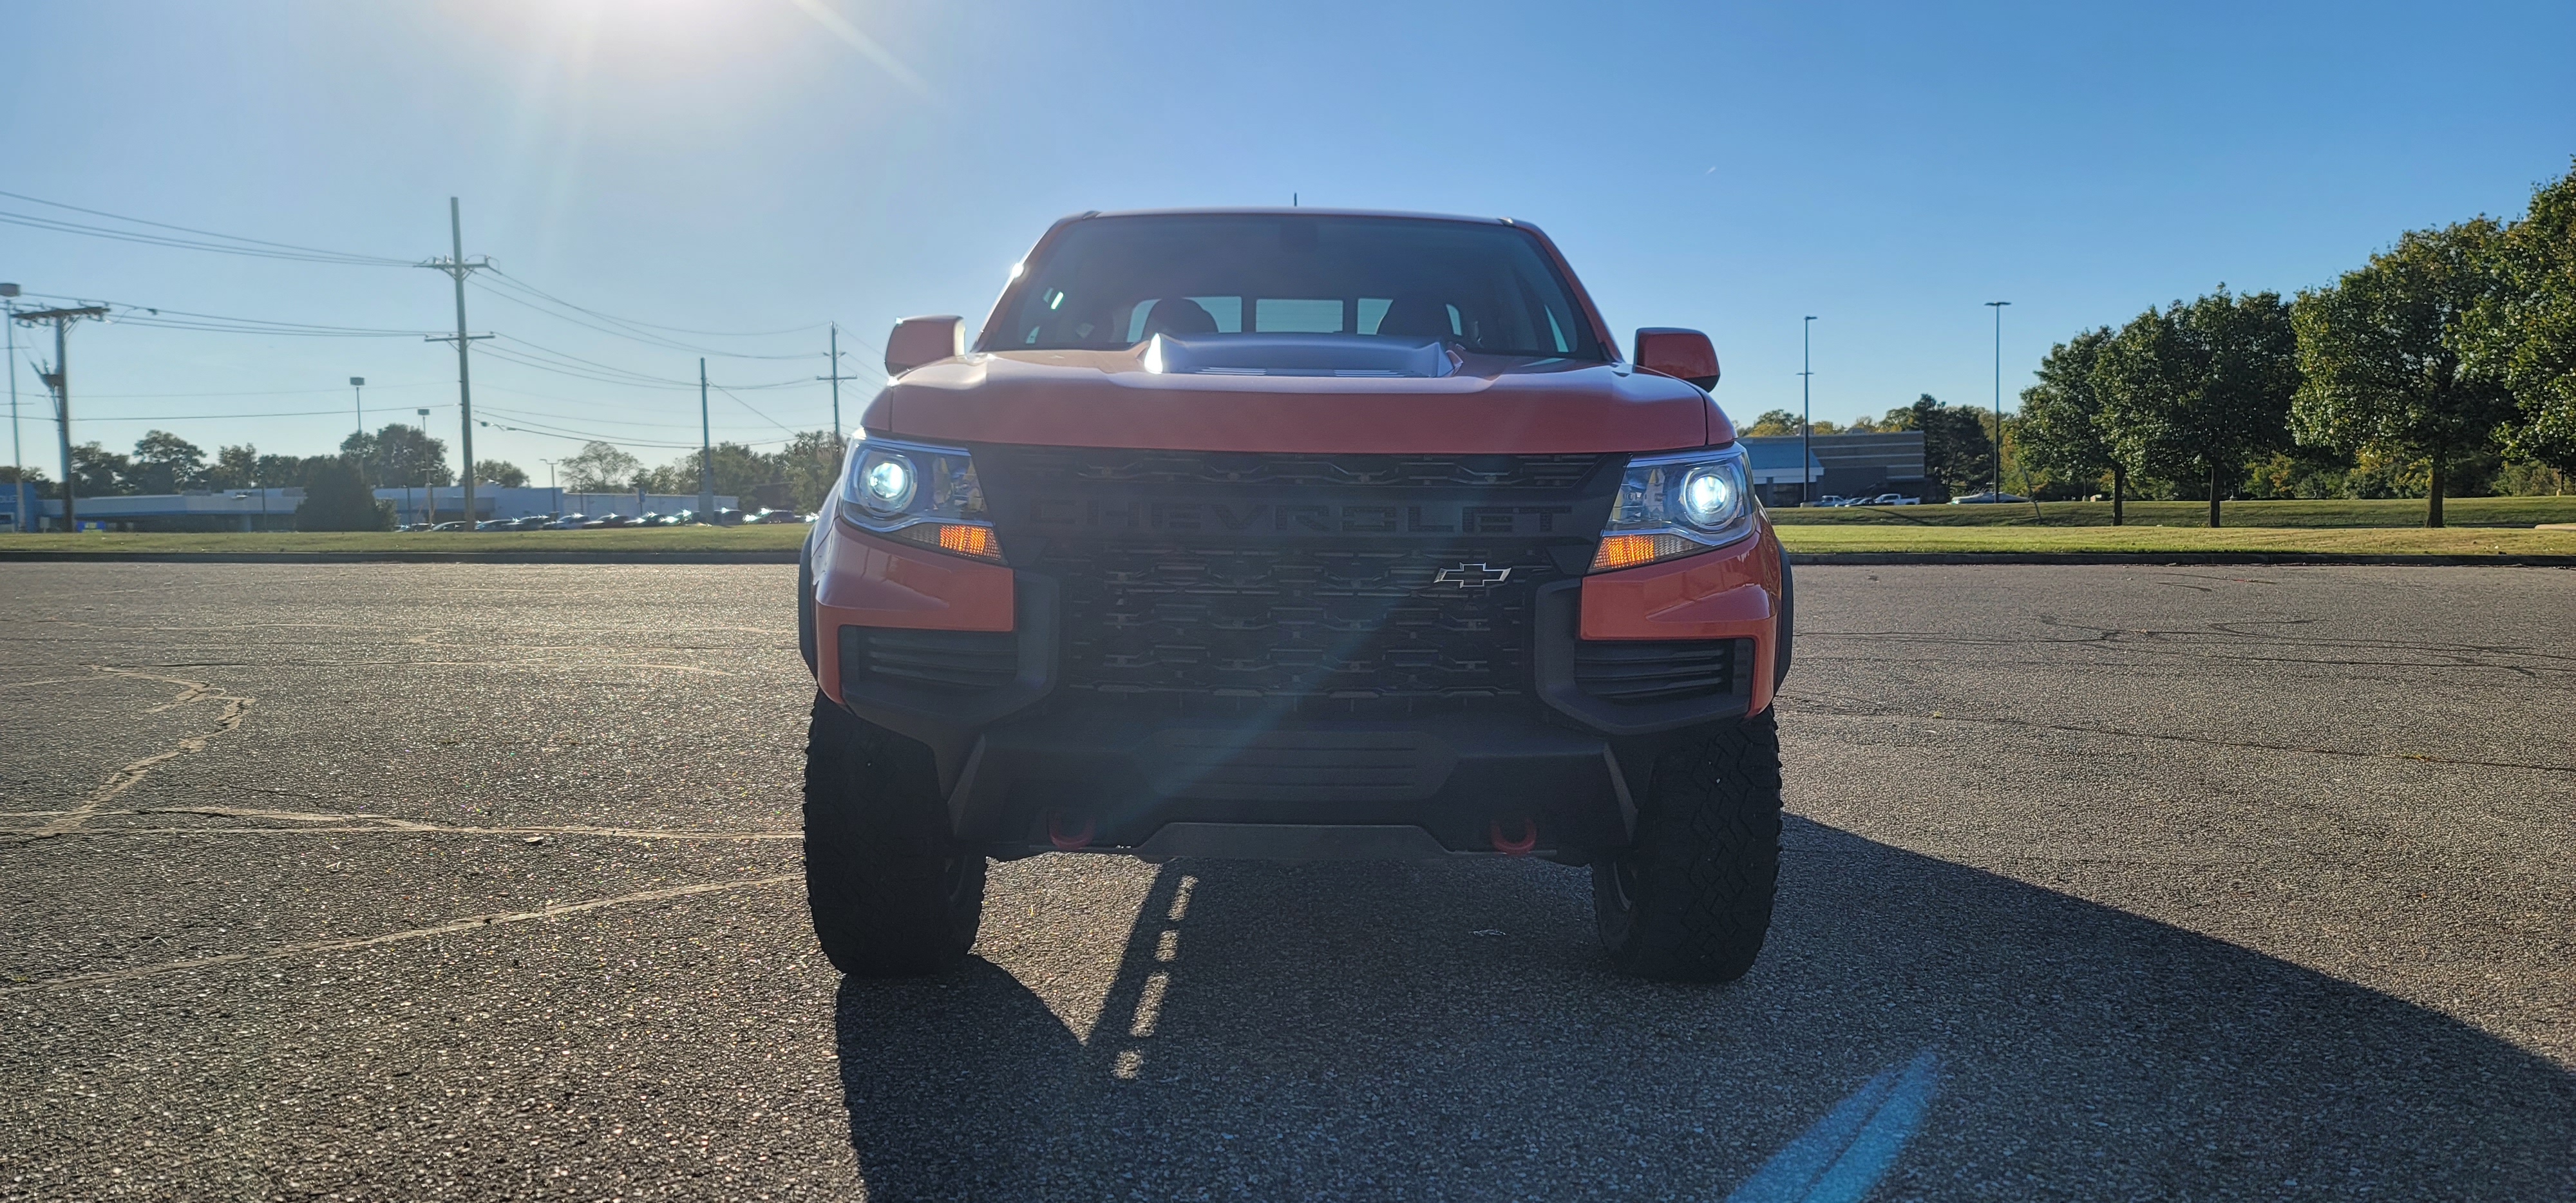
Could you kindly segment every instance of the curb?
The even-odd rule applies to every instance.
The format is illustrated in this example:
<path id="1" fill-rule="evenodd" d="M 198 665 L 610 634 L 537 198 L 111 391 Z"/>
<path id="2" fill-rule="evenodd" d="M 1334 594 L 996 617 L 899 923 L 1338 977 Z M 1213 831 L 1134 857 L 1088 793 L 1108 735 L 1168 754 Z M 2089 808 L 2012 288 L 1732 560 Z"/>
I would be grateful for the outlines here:
<path id="1" fill-rule="evenodd" d="M 1959 565 L 2171 565 L 2378 566 L 2464 566 L 2576 568 L 2576 555 L 2464 554 L 2374 554 L 2258 552 L 1790 552 L 1788 558 L 1793 565 L 1840 566 Z"/>
<path id="2" fill-rule="evenodd" d="M 2576 555 L 2364 554 L 2272 552 L 1899 552 L 1790 552 L 1788 558 L 1796 566 L 2013 565 L 2095 565 L 2454 566 L 2576 568 Z M 24 562 L 256 563 L 295 564 L 442 563 L 620 565 L 796 564 L 799 550 L 789 549 L 681 551 L 545 551 L 161 552 L 0 550 L 0 564 Z"/>
<path id="3" fill-rule="evenodd" d="M 800 558 L 797 548 L 779 549 L 692 551 L 547 551 L 417 552 L 413 551 L 289 552 L 164 552 L 0 550 L 0 563 L 31 562 L 267 563 L 284 564 L 449 563 L 556 564 L 796 564 Z"/>

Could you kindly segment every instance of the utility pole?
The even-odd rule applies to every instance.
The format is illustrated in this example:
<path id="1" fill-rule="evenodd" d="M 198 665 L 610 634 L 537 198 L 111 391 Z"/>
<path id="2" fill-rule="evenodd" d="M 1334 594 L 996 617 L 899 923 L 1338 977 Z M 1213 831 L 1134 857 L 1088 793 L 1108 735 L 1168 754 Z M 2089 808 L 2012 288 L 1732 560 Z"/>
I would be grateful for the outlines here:
<path id="1" fill-rule="evenodd" d="M 700 359 L 702 435 L 701 485 L 699 521 L 713 524 L 714 498 L 712 487 L 711 428 L 709 424 L 708 389 L 705 358 Z"/>
<path id="2" fill-rule="evenodd" d="M 433 258 L 416 266 L 442 271 L 453 278 L 456 313 L 456 333 L 451 336 L 425 336 L 425 341 L 454 341 L 458 352 L 463 465 L 462 518 L 470 524 L 474 519 L 474 460 L 472 434 L 474 422 L 471 410 L 469 352 L 470 341 L 491 338 L 491 334 L 471 335 L 466 331 L 465 281 L 470 272 L 489 267 L 488 257 L 478 257 L 478 262 L 466 263 L 461 251 L 461 218 L 458 198 L 451 197 L 452 255 L 444 259 Z"/>
<path id="3" fill-rule="evenodd" d="M 830 329 L 831 345 L 830 355 L 831 375 L 820 378 L 831 381 L 833 428 L 836 451 L 846 455 L 846 444 L 845 431 L 842 425 L 839 392 L 839 385 L 842 380 L 856 378 L 842 375 L 839 371 L 839 360 L 843 354 L 837 350 L 837 323 L 833 322 Z"/>
<path id="4" fill-rule="evenodd" d="M 66 331 L 72 322 L 84 319 L 104 319 L 109 312 L 105 306 L 82 307 L 29 311 L 12 311 L 10 316 L 14 322 L 32 325 L 50 321 L 55 331 L 56 353 L 52 372 L 39 374 L 53 392 L 56 404 L 59 447 L 63 477 L 62 487 L 66 530 L 77 530 L 74 478 L 72 470 L 72 445 L 69 432 L 70 408 L 68 384 Z"/>
<path id="5" fill-rule="evenodd" d="M 1990 488 L 1991 500 L 1999 504 L 2002 495 L 2000 487 L 2000 456 L 2004 431 L 2000 403 L 2000 321 L 2002 308 L 2009 305 L 2010 301 L 1993 301 L 1984 303 L 1994 311 L 1994 397 L 1995 431 L 1992 459 L 1993 482 Z"/>
<path id="6" fill-rule="evenodd" d="M 1802 471 L 1802 490 L 1800 502 L 1804 506 L 1813 504 L 1811 384 L 1811 330 L 1815 315 L 1807 315 L 1802 320 Z"/>
<path id="7" fill-rule="evenodd" d="M 549 468 L 549 492 L 553 503 L 550 512 L 556 518 L 561 518 L 560 492 L 556 485 L 556 460 L 543 459 L 539 460 Z"/>
<path id="8" fill-rule="evenodd" d="M 363 438 L 364 430 L 362 391 L 366 379 L 361 376 L 353 376 L 348 379 L 353 391 L 353 406 L 356 422 L 356 433 Z"/>
<path id="9" fill-rule="evenodd" d="M 15 367 L 14 322 L 15 309 L 14 300 L 22 291 L 16 283 L 0 283 L 0 308 L 5 308 L 6 316 L 0 316 L 0 329 L 5 329 L 13 452 L 13 488 L 12 533 L 23 533 L 29 529 L 28 490 L 26 486 Z"/>

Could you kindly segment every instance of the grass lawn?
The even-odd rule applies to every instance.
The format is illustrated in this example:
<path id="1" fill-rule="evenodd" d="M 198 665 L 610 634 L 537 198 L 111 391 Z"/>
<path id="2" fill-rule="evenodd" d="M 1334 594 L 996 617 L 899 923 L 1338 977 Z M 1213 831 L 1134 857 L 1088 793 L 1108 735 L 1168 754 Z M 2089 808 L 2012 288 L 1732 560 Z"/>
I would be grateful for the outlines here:
<path id="1" fill-rule="evenodd" d="M 2389 528 L 2124 526 L 1894 525 L 1879 523 L 1780 525 L 1778 535 L 1791 552 L 2123 552 L 2280 553 L 2388 555 L 2576 555 L 2576 531 L 2544 531 L 2485 528 Z"/>
<path id="2" fill-rule="evenodd" d="M 2109 502 L 2041 502 L 2035 514 L 2031 504 L 1784 508 L 1770 511 L 1778 525 L 1897 524 L 1911 526 L 2109 526 Z M 2222 522 L 2229 526 L 2280 528 L 2383 527 L 2422 527 L 2426 502 L 2421 499 L 2305 500 L 2223 502 Z M 2541 523 L 2576 522 L 2576 496 L 2446 498 L 2446 526 L 2530 528 Z M 2130 501 L 2124 506 L 2126 523 L 2133 526 L 2206 527 L 2206 501 Z"/>
<path id="3" fill-rule="evenodd" d="M 1780 526 L 1780 536 L 1795 552 L 2272 552 L 2313 554 L 2576 555 L 2576 531 L 2483 528 L 2232 526 L 2214 530 L 2196 526 L 2066 526 L 1841 522 Z M 485 533 L 276 533 L 0 535 L 0 558 L 12 550 L 170 553 L 448 551 L 793 551 L 809 528 L 780 525 L 731 528 L 702 527 Z M 2008 507 L 1919 507 L 1935 513 Z"/>
<path id="4" fill-rule="evenodd" d="M 165 552 L 598 551 L 670 551 L 793 550 L 803 541 L 811 527 L 783 524 L 735 527 L 704 526 L 520 532 L 314 533 L 286 532 L 0 534 L 0 555 L 12 550 L 123 552 Z"/>

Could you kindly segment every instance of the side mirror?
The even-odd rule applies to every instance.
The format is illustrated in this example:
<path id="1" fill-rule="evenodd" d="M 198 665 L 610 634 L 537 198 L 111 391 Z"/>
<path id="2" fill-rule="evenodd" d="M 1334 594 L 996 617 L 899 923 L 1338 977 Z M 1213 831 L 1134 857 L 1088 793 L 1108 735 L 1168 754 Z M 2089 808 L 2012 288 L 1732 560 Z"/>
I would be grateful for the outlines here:
<path id="1" fill-rule="evenodd" d="M 1640 328 L 1635 334 L 1635 362 L 1641 368 L 1686 380 L 1704 390 L 1713 389 L 1720 379 L 1720 367 L 1711 340 L 1700 331 L 1677 328 Z"/>
<path id="2" fill-rule="evenodd" d="M 889 335 L 885 347 L 884 367 L 888 376 L 895 376 L 926 364 L 961 355 L 964 351 L 963 318 L 952 315 L 910 317 L 899 320 Z"/>

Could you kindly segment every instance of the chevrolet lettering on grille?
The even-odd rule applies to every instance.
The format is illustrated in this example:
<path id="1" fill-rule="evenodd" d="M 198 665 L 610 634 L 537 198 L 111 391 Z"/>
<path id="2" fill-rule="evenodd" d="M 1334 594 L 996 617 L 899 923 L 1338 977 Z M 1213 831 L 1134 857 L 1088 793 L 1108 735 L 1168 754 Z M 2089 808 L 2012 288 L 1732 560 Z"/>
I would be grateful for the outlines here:
<path id="1" fill-rule="evenodd" d="M 1441 571 L 1434 579 L 1434 583 L 1452 585 L 1461 589 L 1487 589 L 1503 584 L 1511 574 L 1511 567 L 1494 568 L 1482 563 L 1458 565 Z"/>

